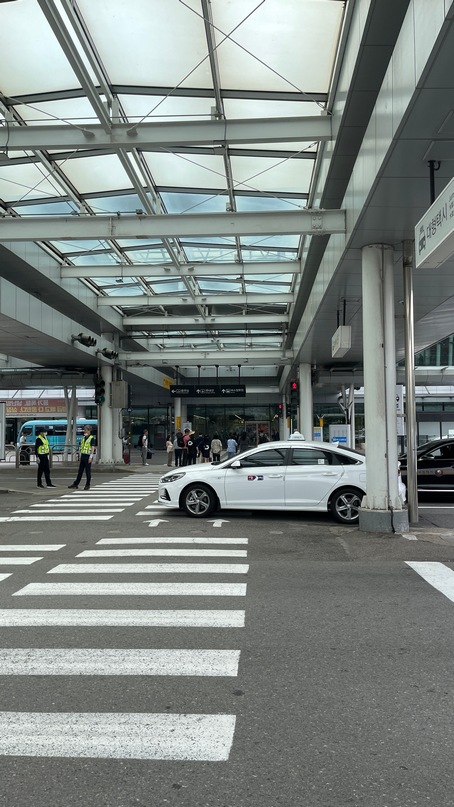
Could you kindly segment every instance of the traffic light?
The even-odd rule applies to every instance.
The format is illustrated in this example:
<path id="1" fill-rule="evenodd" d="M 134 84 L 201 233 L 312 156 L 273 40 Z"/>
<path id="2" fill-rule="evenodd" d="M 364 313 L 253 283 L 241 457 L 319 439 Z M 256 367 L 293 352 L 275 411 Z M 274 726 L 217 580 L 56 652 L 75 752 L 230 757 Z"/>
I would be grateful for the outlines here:
<path id="1" fill-rule="evenodd" d="M 292 381 L 290 384 L 290 415 L 293 416 L 297 414 L 297 410 L 299 405 L 299 385 L 298 381 Z"/>
<path id="2" fill-rule="evenodd" d="M 97 375 L 94 377 L 95 389 L 95 403 L 98 405 L 102 405 L 105 401 L 105 383 L 101 375 Z"/>

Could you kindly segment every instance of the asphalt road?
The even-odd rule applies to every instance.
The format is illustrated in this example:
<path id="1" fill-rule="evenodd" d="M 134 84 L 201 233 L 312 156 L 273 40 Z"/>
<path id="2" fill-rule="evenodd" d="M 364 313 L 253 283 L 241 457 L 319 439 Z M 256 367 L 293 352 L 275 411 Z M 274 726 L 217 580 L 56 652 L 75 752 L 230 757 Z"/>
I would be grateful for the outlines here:
<path id="1" fill-rule="evenodd" d="M 0 558 L 43 558 L 28 565 L 1 564 L 0 573 L 10 575 L 0 582 L 0 723 L 0 804 L 6 807 L 160 807 L 167 804 L 182 807 L 374 807 L 447 806 L 452 804 L 453 690 L 452 672 L 454 603 L 448 596 L 454 571 L 454 537 L 452 512 L 435 502 L 408 537 L 370 535 L 334 523 L 327 515 L 222 512 L 222 519 L 196 521 L 178 513 L 153 509 L 156 468 L 144 474 L 99 475 L 88 497 L 67 491 L 68 471 L 55 471 L 56 490 L 35 491 L 33 478 L 18 474 L 16 493 L 0 495 L 0 518 L 28 519 L 0 522 Z M 196 651 L 216 651 L 199 667 L 201 654 L 184 669 L 174 651 Z M 100 551 L 128 550 L 144 554 L 77 556 Z M 445 588 L 442 594 L 423 575 L 438 574 Z M 57 624 L 24 624 L 48 619 Z M 127 624 L 114 622 L 121 613 Z M 232 667 L 222 668 L 228 655 Z M 194 572 L 180 564 L 194 564 Z"/>

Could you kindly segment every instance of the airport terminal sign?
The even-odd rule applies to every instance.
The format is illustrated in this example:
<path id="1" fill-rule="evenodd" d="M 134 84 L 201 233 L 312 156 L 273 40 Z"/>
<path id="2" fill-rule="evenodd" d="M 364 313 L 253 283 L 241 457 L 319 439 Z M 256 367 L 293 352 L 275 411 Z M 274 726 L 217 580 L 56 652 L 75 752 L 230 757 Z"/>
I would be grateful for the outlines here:
<path id="1" fill-rule="evenodd" d="M 244 397 L 246 394 L 246 386 L 241 384 L 233 385 L 226 384 L 224 385 L 172 385 L 170 388 L 170 395 L 173 397 L 203 397 L 207 398 L 212 397 Z"/>
<path id="2" fill-rule="evenodd" d="M 440 266 L 454 254 L 454 180 L 453 178 L 418 223 L 415 228 L 415 267 L 432 269 Z"/>
<path id="3" fill-rule="evenodd" d="M 66 415 L 66 405 L 64 399 L 39 398 L 35 399 L 10 399 L 5 401 L 6 405 L 6 416 L 11 417 L 30 416 L 30 417 L 42 415 Z"/>

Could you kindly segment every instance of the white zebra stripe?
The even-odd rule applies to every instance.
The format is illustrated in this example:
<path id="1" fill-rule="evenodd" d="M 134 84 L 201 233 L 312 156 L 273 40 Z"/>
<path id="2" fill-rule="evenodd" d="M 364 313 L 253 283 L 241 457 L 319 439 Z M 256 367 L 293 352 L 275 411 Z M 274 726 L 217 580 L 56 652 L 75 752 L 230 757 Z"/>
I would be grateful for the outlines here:
<path id="1" fill-rule="evenodd" d="M 38 561 L 44 559 L 41 557 L 23 557 L 25 556 L 8 557 L 0 556 L 0 565 L 30 565 Z"/>
<path id="2" fill-rule="evenodd" d="M 15 592 L 11 596 L 197 596 L 234 597 L 246 595 L 246 584 L 232 583 L 32 583 Z"/>
<path id="3" fill-rule="evenodd" d="M 168 544 L 219 544 L 248 545 L 248 538 L 205 537 L 176 537 L 164 536 L 162 537 L 148 536 L 146 537 L 108 538 L 98 540 L 96 545 L 143 544 L 153 544 L 157 543 Z"/>
<path id="4" fill-rule="evenodd" d="M 114 564 L 108 563 L 81 563 L 79 564 L 61 564 L 49 570 L 47 574 L 166 574 L 247 574 L 249 570 L 249 564 L 181 563 L 132 563 L 124 564 L 118 563 Z"/>
<path id="5" fill-rule="evenodd" d="M 146 557 L 155 556 L 178 557 L 236 557 L 247 558 L 247 550 L 229 549 L 158 549 L 140 548 L 138 549 L 120 549 L 98 550 L 86 550 L 75 556 L 78 558 L 84 558 L 89 557 L 93 558 L 110 557 Z"/>
<path id="6" fill-rule="evenodd" d="M 11 552 L 22 551 L 35 551 L 39 552 L 50 551 L 56 551 L 65 547 L 67 544 L 24 544 L 22 545 L 18 544 L 11 545 L 13 544 L 4 545 L 0 544 L 0 552 L 5 551 Z"/>
<path id="7" fill-rule="evenodd" d="M 167 760 L 224 761 L 228 758 L 234 735 L 235 715 L 106 713 L 59 713 L 1 712 L 0 717 L 0 754 L 15 756 Z"/>
<path id="8" fill-rule="evenodd" d="M 240 654 L 240 650 L 194 649 L 103 649 L 91 648 L 87 649 L 59 648 L 46 649 L 40 648 L 3 648 L 0 657 L 0 676 L 13 675 L 27 676 L 32 675 L 99 676 L 125 675 L 148 676 L 190 676 L 237 677 Z"/>
<path id="9" fill-rule="evenodd" d="M 60 626 L 83 627 L 203 627 L 212 628 L 242 628 L 245 624 L 245 610 L 152 610 L 82 609 L 5 609 L 0 611 L 0 627 L 24 627 Z"/>

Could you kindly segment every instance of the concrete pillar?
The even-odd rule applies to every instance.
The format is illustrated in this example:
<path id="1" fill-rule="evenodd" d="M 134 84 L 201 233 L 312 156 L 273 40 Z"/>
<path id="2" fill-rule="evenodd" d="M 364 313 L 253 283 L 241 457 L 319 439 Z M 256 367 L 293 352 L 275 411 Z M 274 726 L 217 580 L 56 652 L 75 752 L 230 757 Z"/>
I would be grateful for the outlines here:
<path id="1" fill-rule="evenodd" d="M 283 414 L 280 425 L 280 439 L 287 440 L 290 434 L 290 430 L 288 425 L 288 421 L 286 409 L 286 397 L 284 392 L 282 399 L 282 410 Z"/>
<path id="2" fill-rule="evenodd" d="M 113 411 L 110 406 L 110 386 L 112 379 L 112 367 L 103 365 L 100 369 L 100 373 L 104 381 L 106 390 L 106 401 L 102 405 L 98 406 L 98 464 L 107 465 L 114 465 L 113 446 Z"/>
<path id="3" fill-rule="evenodd" d="M 395 375 L 389 367 L 395 364 L 394 330 L 390 323 L 394 321 L 394 295 L 390 288 L 393 263 L 393 248 L 386 245 L 371 245 L 362 248 L 363 330 L 364 398 L 366 438 L 367 493 L 360 514 L 360 529 L 372 532 L 401 532 L 408 528 L 408 520 L 397 496 L 397 434 L 395 396 Z"/>
<path id="4" fill-rule="evenodd" d="M 299 365 L 299 387 L 300 391 L 299 414 L 299 430 L 304 436 L 306 440 L 311 441 L 313 434 L 313 407 L 312 384 L 312 379 L 311 364 L 304 363 Z"/>
<path id="5" fill-rule="evenodd" d="M 175 398 L 173 402 L 174 404 L 174 427 L 176 432 L 182 429 L 181 404 L 181 398 Z"/>
<path id="6" fill-rule="evenodd" d="M 112 410 L 113 431 L 112 433 L 113 455 L 114 462 L 117 464 L 123 464 L 123 441 L 121 436 L 122 430 L 122 416 L 121 409 L 116 408 Z"/>

